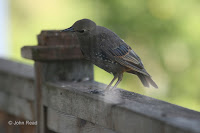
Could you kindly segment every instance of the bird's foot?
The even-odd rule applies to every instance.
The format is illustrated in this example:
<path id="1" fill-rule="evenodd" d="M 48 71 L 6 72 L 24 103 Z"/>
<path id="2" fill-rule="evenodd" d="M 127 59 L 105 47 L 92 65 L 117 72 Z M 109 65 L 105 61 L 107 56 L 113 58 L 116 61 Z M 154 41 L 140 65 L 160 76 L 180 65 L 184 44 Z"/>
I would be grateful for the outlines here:
<path id="1" fill-rule="evenodd" d="M 106 91 L 101 91 L 96 89 L 89 92 L 93 94 L 98 94 L 104 96 L 105 95 L 104 92 Z"/>

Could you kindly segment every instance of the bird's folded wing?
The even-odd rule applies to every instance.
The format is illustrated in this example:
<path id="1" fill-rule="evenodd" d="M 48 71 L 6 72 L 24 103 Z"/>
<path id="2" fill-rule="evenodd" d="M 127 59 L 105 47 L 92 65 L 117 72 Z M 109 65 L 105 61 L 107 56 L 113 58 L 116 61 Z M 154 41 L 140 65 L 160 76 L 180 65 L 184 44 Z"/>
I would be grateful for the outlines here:
<path id="1" fill-rule="evenodd" d="M 137 55 L 128 45 L 125 44 L 121 44 L 116 47 L 114 48 L 108 46 L 106 50 L 105 48 L 104 50 L 108 55 L 112 56 L 115 60 L 116 61 L 122 65 L 127 67 L 138 72 L 148 76 L 150 76 L 146 71 L 144 68 L 144 67 L 140 59 Z"/>

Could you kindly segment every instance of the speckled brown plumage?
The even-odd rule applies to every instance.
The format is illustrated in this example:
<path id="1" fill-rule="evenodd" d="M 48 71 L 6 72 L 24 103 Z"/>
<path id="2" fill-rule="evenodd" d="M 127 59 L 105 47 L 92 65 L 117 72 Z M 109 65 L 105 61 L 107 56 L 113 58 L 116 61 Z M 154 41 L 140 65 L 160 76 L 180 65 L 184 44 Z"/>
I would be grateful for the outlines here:
<path id="1" fill-rule="evenodd" d="M 132 50 L 130 46 L 129 46 L 113 32 L 107 28 L 96 25 L 97 24 L 88 19 L 84 19 L 77 21 L 69 28 L 62 31 L 68 31 L 75 32 L 79 39 L 80 43 L 81 50 L 85 58 L 90 61 L 97 66 L 114 75 L 114 77 L 110 84 L 106 88 L 109 89 L 114 81 L 118 78 L 117 82 L 116 83 L 113 88 L 116 88 L 117 86 L 120 82 L 122 79 L 124 71 L 125 72 L 131 73 L 137 75 L 145 87 L 149 87 L 150 83 L 153 87 L 158 88 L 156 84 L 151 78 L 151 77 L 147 72 L 144 67 L 141 60 L 137 54 Z"/>

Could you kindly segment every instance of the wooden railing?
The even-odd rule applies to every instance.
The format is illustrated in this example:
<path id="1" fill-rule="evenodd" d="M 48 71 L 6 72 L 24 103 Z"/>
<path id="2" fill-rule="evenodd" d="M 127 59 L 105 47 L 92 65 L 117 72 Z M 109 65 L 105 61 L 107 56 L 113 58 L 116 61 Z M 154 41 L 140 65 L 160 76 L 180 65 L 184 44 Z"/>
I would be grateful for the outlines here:
<path id="1" fill-rule="evenodd" d="M 17 127 L 20 132 L 29 132 L 52 133 L 56 132 L 67 133 L 196 133 L 200 132 L 200 113 L 175 105 L 162 101 L 138 94 L 119 89 L 103 93 L 90 93 L 94 90 L 103 90 L 106 86 L 106 85 L 93 81 L 93 65 L 83 59 L 80 52 L 77 40 L 75 35 L 67 34 L 56 31 L 45 31 L 38 36 L 39 40 L 39 46 L 27 46 L 22 49 L 22 55 L 26 58 L 33 59 L 35 62 L 34 69 L 33 67 L 7 60 L 0 59 L 0 115 L 2 116 L 0 119 L 0 132 L 12 129 L 14 133 L 15 133 Z M 8 121 L 26 121 L 37 122 L 36 125 L 9 125 Z M 1 118 L 6 118 L 2 120 Z"/>
<path id="2" fill-rule="evenodd" d="M 34 106 L 35 96 L 34 89 L 35 91 L 34 79 L 34 75 L 33 68 L 34 67 L 23 64 L 11 61 L 10 60 L 0 59 L 0 133 L 19 133 L 16 131 L 20 131 L 20 133 L 35 133 L 36 131 L 36 126 L 26 125 L 24 124 L 20 125 L 16 124 L 14 125 L 15 122 L 24 122 L 27 120 L 31 121 L 35 121 L 35 113 Z"/>

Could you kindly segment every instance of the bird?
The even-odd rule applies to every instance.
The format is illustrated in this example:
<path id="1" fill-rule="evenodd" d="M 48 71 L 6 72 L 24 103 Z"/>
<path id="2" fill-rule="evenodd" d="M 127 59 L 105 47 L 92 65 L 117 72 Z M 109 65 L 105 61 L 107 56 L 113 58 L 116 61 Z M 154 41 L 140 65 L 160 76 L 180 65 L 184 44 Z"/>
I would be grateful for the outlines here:
<path id="1" fill-rule="evenodd" d="M 150 75 L 146 70 L 140 58 L 133 50 L 130 46 L 126 44 L 124 40 L 121 39 L 118 35 L 107 28 L 98 25 L 93 21 L 89 19 L 83 19 L 76 21 L 71 27 L 63 30 L 60 32 L 74 32 L 77 36 L 80 44 L 80 48 L 82 53 L 85 58 L 97 66 L 106 71 L 112 74 L 113 74 L 114 77 L 105 90 L 111 90 L 115 89 L 122 80 L 123 76 L 124 71 L 125 72 L 137 75 L 140 80 L 145 87 L 153 86 L 154 88 L 158 88 L 157 84 L 153 81 Z M 111 87 L 113 83 L 117 78 L 117 81 L 113 87 Z"/>

